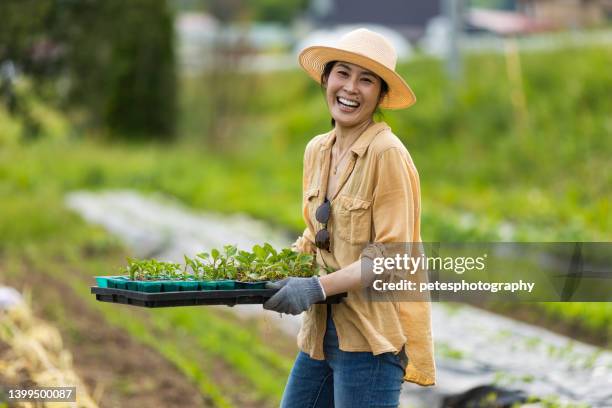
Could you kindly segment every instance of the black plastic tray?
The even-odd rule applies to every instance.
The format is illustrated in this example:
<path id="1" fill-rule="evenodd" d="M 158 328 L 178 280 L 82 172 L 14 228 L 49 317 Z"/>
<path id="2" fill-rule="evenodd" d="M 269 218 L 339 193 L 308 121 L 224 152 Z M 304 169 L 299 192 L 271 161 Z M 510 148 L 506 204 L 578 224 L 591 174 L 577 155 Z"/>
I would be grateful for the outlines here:
<path id="1" fill-rule="evenodd" d="M 149 293 L 129 290 L 110 288 L 95 287 L 91 287 L 91 293 L 95 295 L 98 301 L 131 305 L 151 308 L 158 307 L 188 306 L 205 305 L 224 305 L 233 306 L 237 304 L 262 304 L 275 293 L 278 289 L 249 289 L 227 290 L 193 291 Z M 346 293 L 329 296 L 325 301 L 318 303 L 340 303 L 345 296 L 346 298 Z"/>

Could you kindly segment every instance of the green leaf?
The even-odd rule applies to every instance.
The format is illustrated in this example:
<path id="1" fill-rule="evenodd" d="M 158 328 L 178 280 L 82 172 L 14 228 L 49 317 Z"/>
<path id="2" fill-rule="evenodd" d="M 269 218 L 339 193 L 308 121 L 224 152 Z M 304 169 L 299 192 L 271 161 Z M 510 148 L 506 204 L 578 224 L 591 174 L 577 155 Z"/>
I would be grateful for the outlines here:
<path id="1" fill-rule="evenodd" d="M 258 260 L 263 261 L 267 258 L 267 253 L 265 249 L 258 245 L 256 245 L 253 247 L 253 251 L 255 255 Z"/>
<path id="2" fill-rule="evenodd" d="M 277 254 L 277 252 L 272 245 L 266 242 L 264 245 L 264 248 L 268 253 L 273 255 L 274 256 L 278 255 Z"/>
<path id="3" fill-rule="evenodd" d="M 225 245 L 224 247 L 225 253 L 228 258 L 231 257 L 235 256 L 238 250 L 236 245 Z"/>

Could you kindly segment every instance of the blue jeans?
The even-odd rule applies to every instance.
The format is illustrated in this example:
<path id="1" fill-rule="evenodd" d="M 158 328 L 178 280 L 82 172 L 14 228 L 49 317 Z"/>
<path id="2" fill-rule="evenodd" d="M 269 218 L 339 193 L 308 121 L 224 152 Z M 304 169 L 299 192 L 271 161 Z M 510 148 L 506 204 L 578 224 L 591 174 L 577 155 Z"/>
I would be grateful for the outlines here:
<path id="1" fill-rule="evenodd" d="M 346 352 L 340 350 L 336 330 L 328 308 L 327 328 L 324 339 L 325 360 L 316 360 L 300 350 L 290 374 L 281 403 L 281 408 L 343 408 L 398 407 L 400 393 L 406 361 L 391 352 L 375 355 L 370 352 Z"/>

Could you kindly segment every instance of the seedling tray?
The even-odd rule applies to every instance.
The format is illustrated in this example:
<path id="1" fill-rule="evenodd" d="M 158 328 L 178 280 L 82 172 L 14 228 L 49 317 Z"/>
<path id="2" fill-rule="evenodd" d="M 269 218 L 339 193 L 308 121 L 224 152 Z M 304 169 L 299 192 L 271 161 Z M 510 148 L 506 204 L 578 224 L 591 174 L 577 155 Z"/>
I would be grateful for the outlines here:
<path id="1" fill-rule="evenodd" d="M 97 287 L 104 288 L 124 289 L 127 290 L 151 293 L 184 291 L 213 290 L 257 289 L 264 289 L 267 281 L 246 282 L 230 280 L 158 280 L 154 281 L 142 280 L 131 280 L 126 276 L 95 276 Z"/>
<path id="2" fill-rule="evenodd" d="M 262 304 L 273 295 L 277 292 L 277 289 L 247 289 L 225 290 L 188 291 L 170 292 L 149 293 L 130 290 L 113 288 L 96 287 L 91 287 L 91 293 L 95 295 L 98 301 L 131 305 L 150 308 L 161 307 L 187 306 L 208 305 L 222 305 L 233 306 L 237 304 Z M 318 303 L 340 303 L 345 296 L 346 298 L 346 293 L 342 293 L 336 295 L 330 296 L 324 301 Z"/>

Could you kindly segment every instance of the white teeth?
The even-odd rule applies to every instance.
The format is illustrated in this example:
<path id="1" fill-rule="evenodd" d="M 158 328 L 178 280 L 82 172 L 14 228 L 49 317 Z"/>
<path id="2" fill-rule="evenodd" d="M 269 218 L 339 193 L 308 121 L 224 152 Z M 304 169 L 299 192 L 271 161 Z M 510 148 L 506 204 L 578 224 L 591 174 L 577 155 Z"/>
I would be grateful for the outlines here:
<path id="1" fill-rule="evenodd" d="M 344 105 L 346 105 L 351 107 L 355 107 L 359 106 L 359 103 L 355 101 L 353 101 L 340 97 L 338 97 L 338 101 Z"/>

